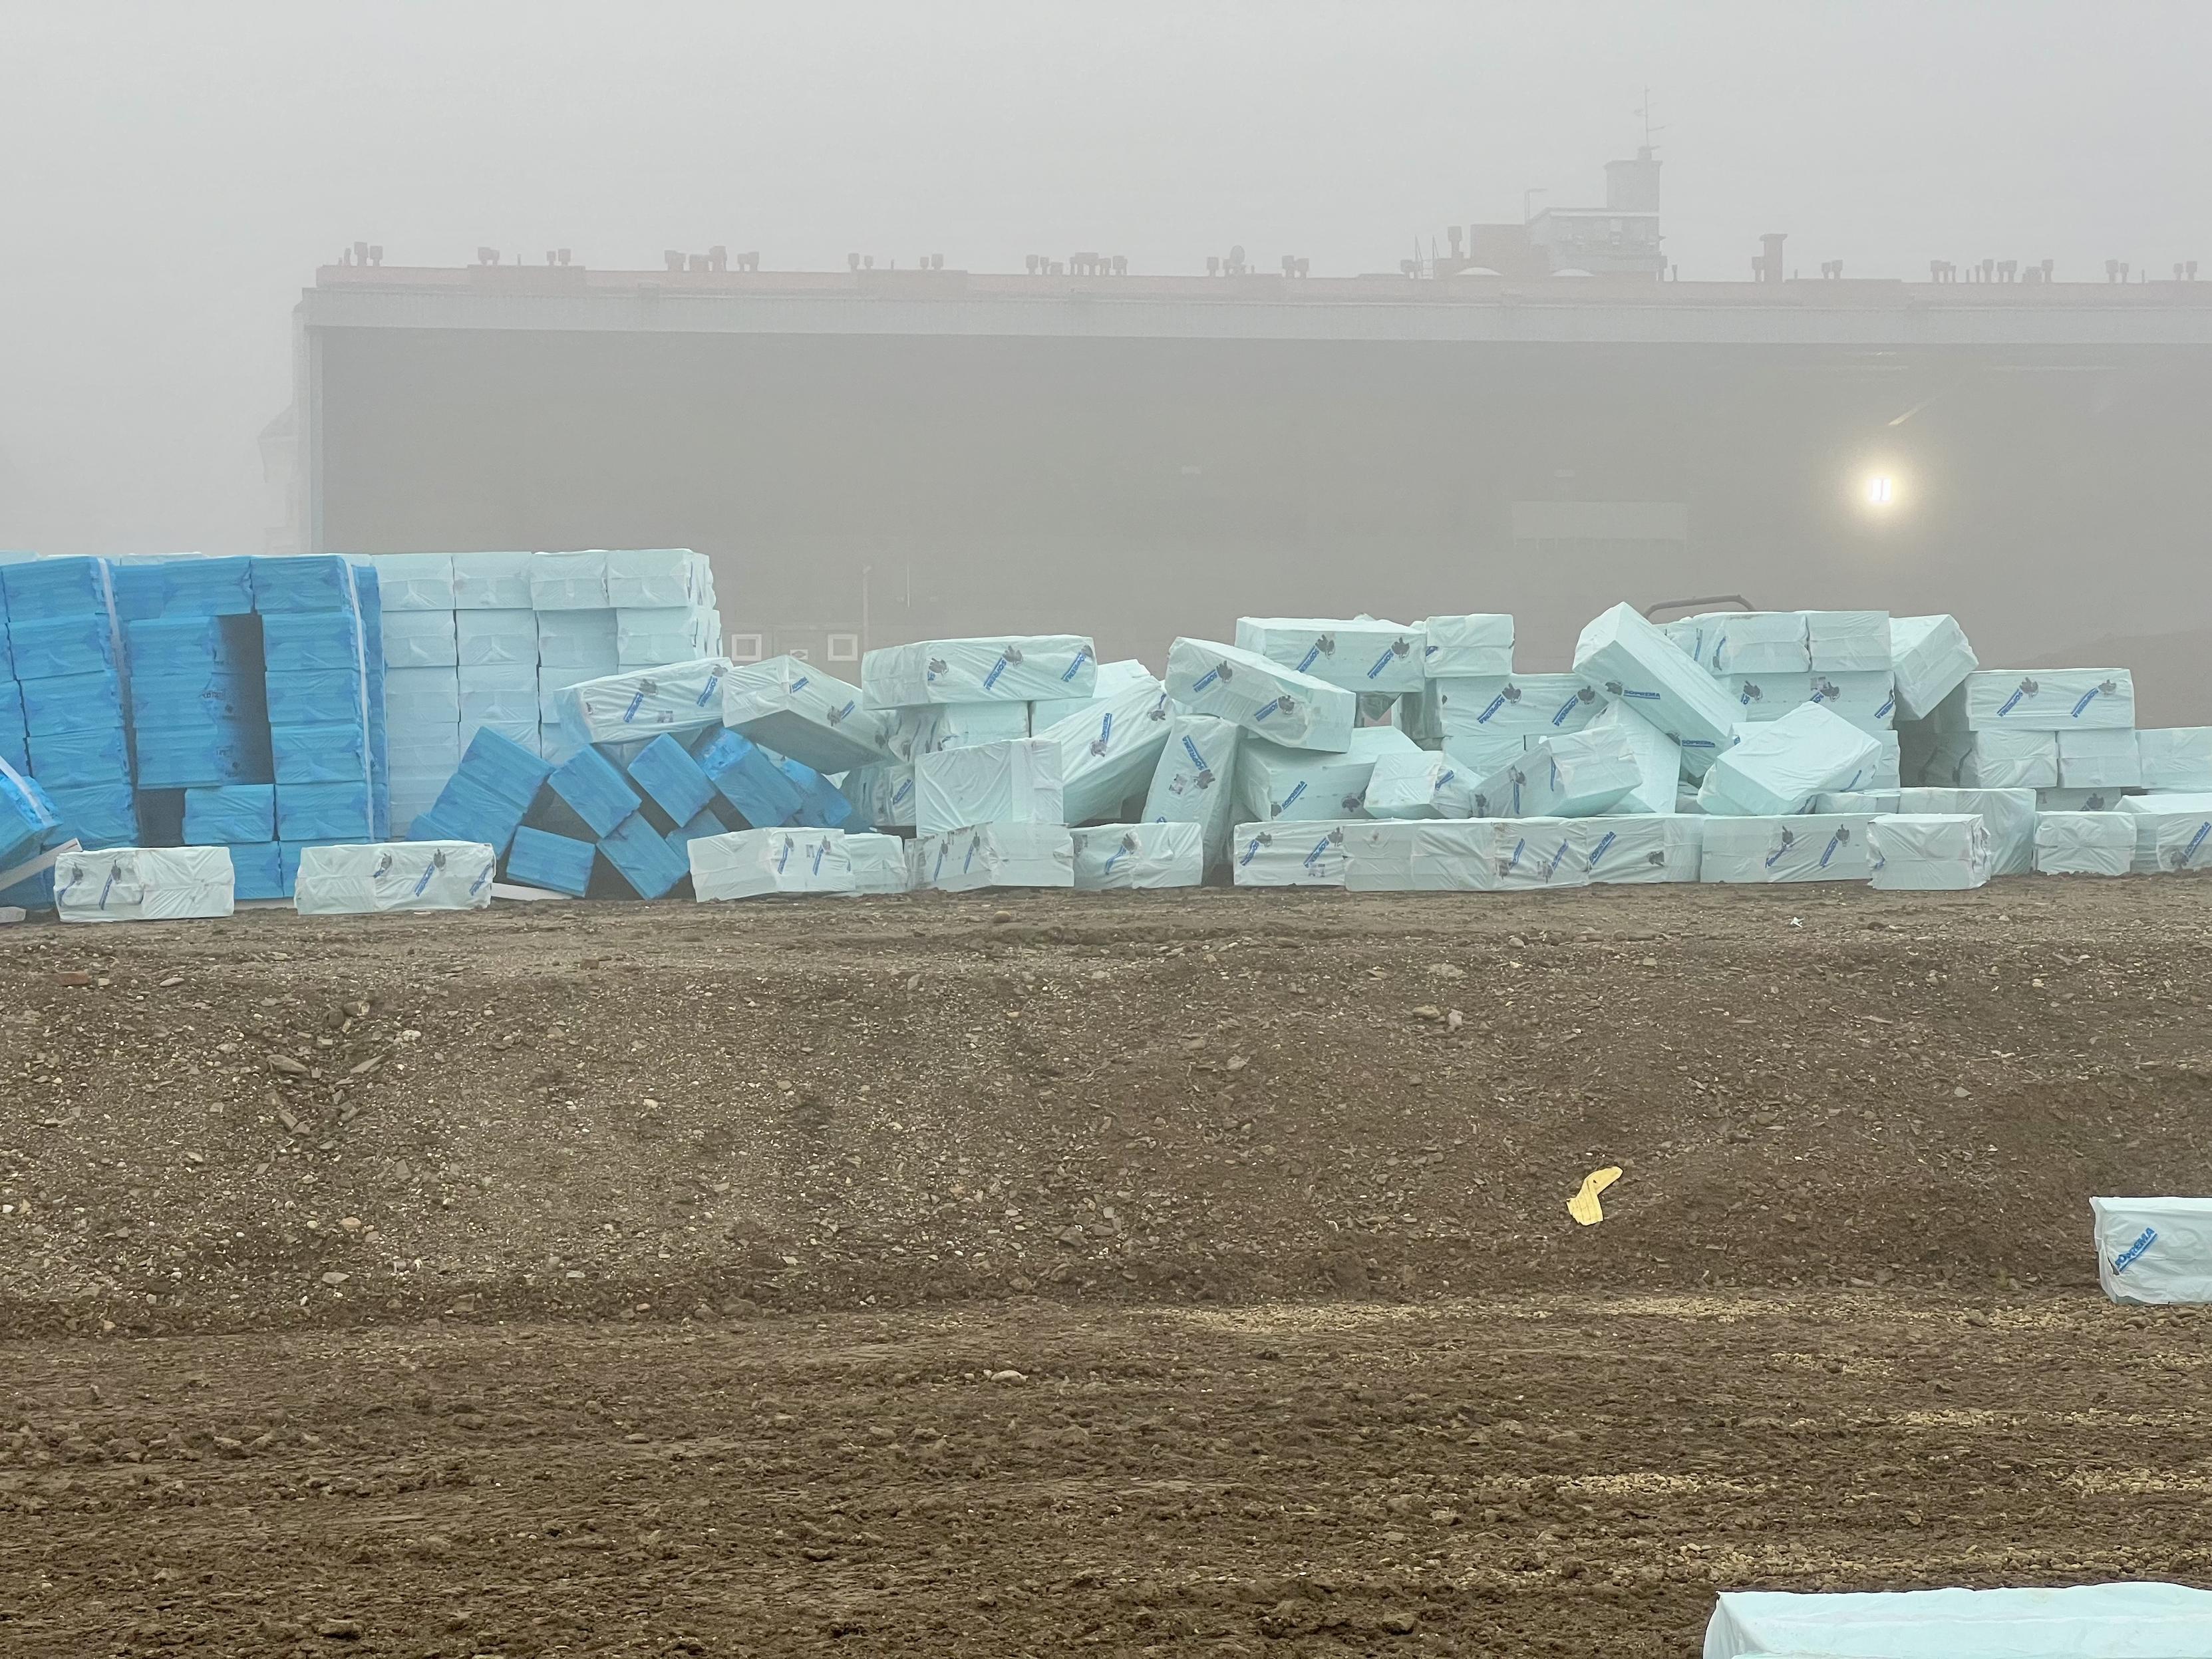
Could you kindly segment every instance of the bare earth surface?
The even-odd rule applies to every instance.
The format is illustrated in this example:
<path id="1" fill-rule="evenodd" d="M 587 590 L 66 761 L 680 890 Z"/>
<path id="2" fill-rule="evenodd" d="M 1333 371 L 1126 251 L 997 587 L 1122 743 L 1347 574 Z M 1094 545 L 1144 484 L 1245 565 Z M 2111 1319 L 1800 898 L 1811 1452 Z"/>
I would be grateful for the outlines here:
<path id="1" fill-rule="evenodd" d="M 2212 1310 L 2117 1310 L 2096 1292 L 2087 1197 L 2212 1188 L 2212 883 L 2002 882 L 1976 896 L 1680 888 L 1437 900 L 1322 894 L 1024 895 L 738 907 L 551 906 L 331 922 L 272 911 L 192 926 L 0 931 L 0 1653 L 1373 1653 L 1692 1655 L 1717 1587 L 1867 1588 L 2156 1576 L 2212 1584 Z M 1622 1167 L 1599 1226 L 1576 1227 L 1565 1200 L 1598 1165 Z"/>

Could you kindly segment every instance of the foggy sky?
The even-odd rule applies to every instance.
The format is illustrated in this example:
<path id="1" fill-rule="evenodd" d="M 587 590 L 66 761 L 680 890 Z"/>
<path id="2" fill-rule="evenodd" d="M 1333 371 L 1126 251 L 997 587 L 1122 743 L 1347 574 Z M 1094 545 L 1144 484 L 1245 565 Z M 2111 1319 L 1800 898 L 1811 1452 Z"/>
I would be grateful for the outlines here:
<path id="1" fill-rule="evenodd" d="M 383 243 L 387 264 L 460 265 L 488 244 L 535 263 L 556 245 L 595 268 L 658 268 L 662 248 L 760 250 L 764 268 L 842 268 L 848 251 L 999 270 L 1080 247 L 1127 254 L 1139 272 L 1192 272 L 1237 241 L 1263 269 L 1296 252 L 1321 276 L 1389 269 L 1449 222 L 1518 219 L 1526 188 L 1559 207 L 1601 202 L 1601 163 L 1633 152 L 1643 87 L 1656 106 L 1668 252 L 1685 277 L 1741 278 L 1761 231 L 1788 231 L 1794 268 L 1841 257 L 1850 275 L 1925 275 L 1928 259 L 2056 258 L 2062 279 L 2121 257 L 2157 270 L 2211 255 L 2212 155 L 2203 109 L 2212 5 L 1893 0 L 1610 4 L 1030 3 L 94 3 L 86 0 L 0 0 L 0 544 L 60 552 L 258 551 L 271 514 L 255 439 L 290 397 L 290 310 L 316 267 L 356 238 Z"/>

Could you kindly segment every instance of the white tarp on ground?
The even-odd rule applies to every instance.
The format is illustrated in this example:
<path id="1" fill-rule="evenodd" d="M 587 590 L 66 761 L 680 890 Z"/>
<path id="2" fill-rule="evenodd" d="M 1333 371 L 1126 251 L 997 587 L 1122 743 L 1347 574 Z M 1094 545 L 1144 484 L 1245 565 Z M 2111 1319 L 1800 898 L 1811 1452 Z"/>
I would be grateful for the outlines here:
<path id="1" fill-rule="evenodd" d="M 1143 823 L 1084 827 L 1072 830 L 1074 887 L 1085 890 L 1181 888 L 1200 885 L 1204 878 L 1206 860 L 1200 826 L 1188 823 Z"/>
<path id="2" fill-rule="evenodd" d="M 1358 703 L 1353 693 L 1236 647 L 1186 637 L 1174 640 L 1169 655 L 1166 684 L 1169 696 L 1187 711 L 1222 716 L 1267 740 L 1305 749 L 1341 751 L 1349 746 Z"/>
<path id="3" fill-rule="evenodd" d="M 1276 664 L 1357 693 L 1400 694 L 1419 690 L 1424 678 L 1423 629 L 1376 617 L 1334 618 L 1238 617 L 1235 645 Z"/>
<path id="4" fill-rule="evenodd" d="M 925 753 L 915 760 L 915 828 L 927 836 L 984 823 L 1065 823 L 1060 744 L 1042 737 Z"/>
<path id="5" fill-rule="evenodd" d="M 2129 1583 L 2052 1589 L 1940 1589 L 1875 1593 L 1723 1592 L 1709 1622 L 1702 1659 L 1753 1659 L 1757 1655 L 1820 1659 L 2212 1659 L 2212 1591 L 2156 1583 Z"/>
<path id="6" fill-rule="evenodd" d="M 1234 780 L 1233 813 L 1237 822 L 1349 819 L 1361 816 L 1374 765 L 1385 755 L 1425 754 L 1401 732 L 1387 726 L 1353 731 L 1341 753 L 1296 749 L 1247 736 L 1240 746 Z"/>
<path id="7" fill-rule="evenodd" d="M 2108 1297 L 2114 1301 L 2137 1304 L 2212 1304 L 2212 1197 L 2096 1198 L 2091 1199 L 2100 1282 Z"/>
<path id="8" fill-rule="evenodd" d="M 1148 676 L 1092 702 L 1085 709 L 1036 732 L 1036 738 L 1060 746 L 1064 823 L 1077 823 L 1118 818 L 1146 787 L 1166 744 L 1170 710 L 1162 684 Z"/>
<path id="9" fill-rule="evenodd" d="M 2069 788 L 2130 788 L 2142 787 L 2142 775 L 2136 732 L 2128 729 L 2065 730 L 2057 733 L 2059 787 Z"/>
<path id="10" fill-rule="evenodd" d="M 305 848 L 301 854 L 295 889 L 295 907 L 303 914 L 331 915 L 419 910 L 456 910 L 489 908 L 498 856 L 489 844 L 464 842 L 410 842 Z"/>
<path id="11" fill-rule="evenodd" d="M 1039 735 L 1060 720 L 1086 711 L 1094 704 L 1138 684 L 1151 684 L 1156 687 L 1161 683 L 1139 659 L 1129 659 L 1097 664 L 1092 691 L 1086 696 L 1035 700 L 1029 705 L 1030 724 L 1027 731 L 996 732 L 995 737 Z"/>
<path id="12" fill-rule="evenodd" d="M 1901 718 L 1918 720 L 1929 717 L 1980 665 L 1956 619 L 1948 615 L 1892 617 L 1890 627 L 1898 714 Z"/>
<path id="13" fill-rule="evenodd" d="M 845 833 L 842 845 L 853 877 L 853 890 L 858 894 L 898 894 L 910 890 L 912 879 L 903 838 L 884 834 Z"/>
<path id="14" fill-rule="evenodd" d="M 1042 635 L 926 641 L 870 651 L 863 658 L 861 682 L 866 702 L 872 707 L 888 708 L 939 703 L 1030 701 L 1091 696 L 1095 691 L 1097 672 L 1094 646 L 1085 635 Z"/>
<path id="15" fill-rule="evenodd" d="M 53 864 L 55 902 L 59 920 L 71 923 L 216 918 L 234 914 L 234 867 L 228 847 L 139 848 L 125 847 L 94 851 L 64 851 Z"/>
<path id="16" fill-rule="evenodd" d="M 2038 874 L 2124 876 L 2131 872 L 2136 848 L 2136 819 L 2122 811 L 2039 811 L 2034 826 L 2033 869 Z"/>
<path id="17" fill-rule="evenodd" d="M 1346 833 L 1358 825 L 1338 822 L 1297 822 L 1279 823 L 1247 823 L 1235 826 L 1231 839 L 1231 864 L 1234 884 L 1240 886 L 1344 886 L 1346 878 Z"/>
<path id="18" fill-rule="evenodd" d="M 1232 822 L 1233 788 L 1242 732 L 1235 724 L 1214 716 L 1176 714 L 1170 720 L 1167 740 L 1156 766 L 1141 812 L 1146 821 L 1156 823 L 1194 823 L 1200 827 L 1206 855 L 1210 866 L 1226 857 Z"/>
<path id="19" fill-rule="evenodd" d="M 1815 673 L 1847 674 L 1876 673 L 1885 679 L 1893 677 L 1893 653 L 1889 612 L 1878 611 L 1812 611 L 1806 613 L 1809 666 Z"/>
<path id="20" fill-rule="evenodd" d="M 1713 817 L 1704 818 L 1699 880 L 1707 883 L 1784 883 L 1838 881 L 1865 882 L 1869 877 L 1869 830 L 1873 814 L 1808 814 L 1791 817 Z"/>
<path id="21" fill-rule="evenodd" d="M 703 902 L 776 894 L 850 894 L 857 888 L 843 831 L 815 828 L 772 828 L 695 837 L 687 846 L 696 899 Z"/>
<path id="22" fill-rule="evenodd" d="M 556 696 L 560 726 L 571 740 L 580 744 L 652 738 L 663 732 L 696 730 L 723 723 L 723 688 L 732 665 L 721 658 L 707 658 L 592 679 L 564 687 Z"/>
<path id="23" fill-rule="evenodd" d="M 1424 674 L 1430 678 L 1469 676 L 1507 676 L 1511 673 L 1516 625 L 1511 614 L 1472 613 L 1461 615 L 1428 617 L 1422 624 Z"/>
<path id="24" fill-rule="evenodd" d="M 1977 671 L 1966 677 L 1959 690 L 1956 714 L 1969 730 L 2029 728 L 2051 732 L 2071 729 L 2130 728 L 2134 725 L 2135 696 L 2130 671 L 2108 668 Z M 1955 717 L 1948 708 L 1939 712 L 1938 720 Z"/>
<path id="25" fill-rule="evenodd" d="M 793 657 L 781 656 L 758 664 L 732 667 L 723 683 L 722 723 L 769 750 L 824 773 L 836 773 L 884 761 L 890 756 L 883 743 L 884 711 L 863 709 L 860 690 Z"/>
<path id="26" fill-rule="evenodd" d="M 1804 811 L 1820 793 L 1851 791 L 1870 783 L 1881 746 L 1872 737 L 1825 708 L 1808 702 L 1779 720 L 1737 728 L 1741 740 L 1713 761 L 1698 791 L 1699 804 L 1708 814 L 1748 817 L 1787 816 Z"/>
<path id="27" fill-rule="evenodd" d="M 1966 890 L 1984 886 L 1990 877 L 1991 842 L 1984 820 L 1976 814 L 1887 814 L 1875 817 L 1869 830 L 1872 886 L 1880 890 Z"/>
<path id="28" fill-rule="evenodd" d="M 1686 776 L 1700 779 L 1711 760 L 1732 743 L 1733 707 L 1717 682 L 1692 661 L 1632 607 L 1623 604 L 1608 610 L 1583 629 L 1575 652 L 1575 671 L 1594 688 L 1623 701 L 1674 740 L 1681 752 Z"/>
<path id="29" fill-rule="evenodd" d="M 1643 773 L 1627 734 L 1609 726 L 1547 738 L 1529 748 L 1522 757 L 1474 784 L 1468 817 L 1498 818 L 1583 817 L 1605 811 L 1643 784 Z"/>
<path id="30" fill-rule="evenodd" d="M 1897 811 L 1905 814 L 1940 814 L 1975 813 L 1983 817 L 1990 833 L 1992 877 L 2029 873 L 2033 869 L 2037 814 L 2035 793 L 2031 789 L 1911 787 L 1900 791 Z"/>
<path id="31" fill-rule="evenodd" d="M 985 743 L 1024 738 L 1032 735 L 1032 704 L 1016 702 L 922 705 L 882 711 L 881 743 L 892 758 L 908 762 L 921 755 L 945 749 L 975 746 Z"/>
<path id="32" fill-rule="evenodd" d="M 1708 821 L 1698 814 L 1668 813 L 1628 816 L 1602 816 L 1580 820 L 1581 860 L 1587 880 L 1593 884 L 1632 884 L 1695 882 L 1699 879 L 1704 827 Z"/>
<path id="33" fill-rule="evenodd" d="M 2212 726 L 2142 729 L 2136 733 L 2142 787 L 2159 791 L 2212 791 Z"/>
<path id="34" fill-rule="evenodd" d="M 949 893 L 994 888 L 1070 888 L 1074 884 L 1072 833 L 1062 824 L 988 823 L 920 839 L 922 884 Z"/>

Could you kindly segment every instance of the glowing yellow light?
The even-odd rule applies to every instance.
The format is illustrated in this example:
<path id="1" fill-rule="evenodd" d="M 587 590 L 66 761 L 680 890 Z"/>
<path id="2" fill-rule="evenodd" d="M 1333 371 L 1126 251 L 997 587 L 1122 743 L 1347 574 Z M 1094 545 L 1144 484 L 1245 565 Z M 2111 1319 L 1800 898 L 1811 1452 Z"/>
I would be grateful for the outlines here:
<path id="1" fill-rule="evenodd" d="M 1865 499 L 1869 507 L 1878 509 L 1888 507 L 1894 504 L 1896 495 L 1894 479 L 1888 475 L 1878 474 L 1869 477 L 1865 485 Z"/>

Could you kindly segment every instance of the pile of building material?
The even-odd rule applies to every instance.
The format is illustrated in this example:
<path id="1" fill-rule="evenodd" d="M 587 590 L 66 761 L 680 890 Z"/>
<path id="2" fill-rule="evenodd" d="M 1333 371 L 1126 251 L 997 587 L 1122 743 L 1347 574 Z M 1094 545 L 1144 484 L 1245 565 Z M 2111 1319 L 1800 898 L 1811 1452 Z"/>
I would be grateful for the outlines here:
<path id="1" fill-rule="evenodd" d="M 549 759 L 566 760 L 582 745 L 557 713 L 562 692 L 586 682 L 718 656 L 721 629 L 708 561 L 690 549 L 369 555 L 380 582 L 392 767 L 392 827 L 401 836 L 436 797 L 477 732 L 489 729 Z"/>
<path id="2" fill-rule="evenodd" d="M 2212 1659 L 2212 1591 L 2145 1581 L 2048 1589 L 1939 1589 L 1861 1593 L 1724 1592 L 1719 1595 L 1705 1637 L 1703 1659 L 1762 1659 L 1765 1656 L 1826 1656 L 1832 1659 L 2055 1659 L 2057 1656 L 2097 1656 L 2097 1659 Z"/>

